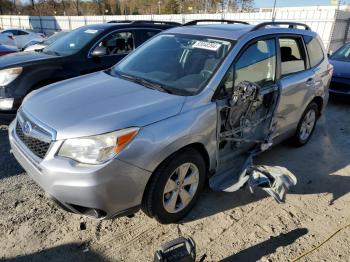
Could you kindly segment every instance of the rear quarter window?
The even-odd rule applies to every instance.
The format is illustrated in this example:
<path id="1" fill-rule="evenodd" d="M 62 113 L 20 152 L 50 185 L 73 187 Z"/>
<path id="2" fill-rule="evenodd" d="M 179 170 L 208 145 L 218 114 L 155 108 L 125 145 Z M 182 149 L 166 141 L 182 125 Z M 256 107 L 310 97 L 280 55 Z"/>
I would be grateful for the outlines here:
<path id="1" fill-rule="evenodd" d="M 323 61 L 324 57 L 323 48 L 322 50 L 321 44 L 317 38 L 316 37 L 304 36 L 304 40 L 306 44 L 310 62 L 311 67 L 315 67 L 316 66 Z"/>

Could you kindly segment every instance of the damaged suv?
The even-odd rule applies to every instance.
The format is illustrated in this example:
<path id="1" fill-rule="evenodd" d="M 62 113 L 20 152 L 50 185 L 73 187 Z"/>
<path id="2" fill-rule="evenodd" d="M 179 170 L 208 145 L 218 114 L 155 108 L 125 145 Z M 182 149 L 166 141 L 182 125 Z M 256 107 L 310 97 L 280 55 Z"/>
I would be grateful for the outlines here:
<path id="1" fill-rule="evenodd" d="M 61 206 L 73 212 L 101 219 L 131 214 L 142 208 L 145 213 L 163 223 L 170 223 L 181 219 L 194 205 L 207 179 L 212 189 L 233 192 L 247 183 L 251 186 L 265 184 L 265 189 L 278 200 L 283 201 L 284 192 L 281 188 L 295 184 L 295 177 L 288 175 L 279 180 L 252 164 L 251 158 L 281 140 L 291 137 L 297 146 L 306 144 L 310 138 L 317 122 L 328 101 L 328 91 L 332 70 L 318 36 L 306 24 L 274 22 L 253 26 L 237 20 L 228 24 L 199 24 L 195 22 L 163 32 L 145 43 L 111 69 L 53 84 L 28 94 L 8 130 L 13 153 L 19 162 L 33 179 Z"/>

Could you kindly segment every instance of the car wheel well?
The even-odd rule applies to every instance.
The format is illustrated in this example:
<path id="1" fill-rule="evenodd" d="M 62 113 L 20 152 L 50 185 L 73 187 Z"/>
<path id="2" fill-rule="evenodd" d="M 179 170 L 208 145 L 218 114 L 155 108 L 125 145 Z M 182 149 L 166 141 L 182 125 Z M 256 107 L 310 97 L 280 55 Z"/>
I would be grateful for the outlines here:
<path id="1" fill-rule="evenodd" d="M 187 150 L 190 149 L 195 149 L 203 158 L 206 166 L 207 176 L 209 175 L 209 170 L 210 162 L 208 153 L 203 144 L 199 143 L 192 143 L 181 148 L 174 152 L 162 161 L 156 168 L 149 179 L 146 185 L 145 189 L 143 193 L 143 200 L 148 191 L 148 189 L 152 180 L 153 173 L 154 175 L 158 169 L 161 168 L 164 163 L 168 161 L 172 158 L 177 154 Z"/>
<path id="2" fill-rule="evenodd" d="M 318 117 L 320 117 L 322 111 L 323 103 L 323 98 L 319 96 L 316 97 L 309 103 L 312 104 L 310 103 L 315 102 L 317 104 L 319 111 Z"/>

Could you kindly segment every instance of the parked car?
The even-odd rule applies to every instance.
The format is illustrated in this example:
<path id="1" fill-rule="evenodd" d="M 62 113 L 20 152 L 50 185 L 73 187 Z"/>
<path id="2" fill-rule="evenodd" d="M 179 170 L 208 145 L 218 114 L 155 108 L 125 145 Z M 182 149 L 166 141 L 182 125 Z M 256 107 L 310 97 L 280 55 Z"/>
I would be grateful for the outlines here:
<path id="1" fill-rule="evenodd" d="M 17 47 L 13 46 L 4 45 L 0 44 L 0 56 L 1 56 L 9 54 L 18 52 L 18 51 Z"/>
<path id="2" fill-rule="evenodd" d="M 29 42 L 35 40 L 43 40 L 45 37 L 45 35 L 41 33 L 37 33 L 29 30 L 19 29 L 14 28 L 10 28 L 2 31 L 1 34 L 12 34 L 15 39 L 16 39 L 17 46 L 20 50 L 21 49 Z"/>
<path id="3" fill-rule="evenodd" d="M 23 47 L 24 51 L 40 51 L 46 47 L 50 45 L 62 37 L 68 34 L 70 32 L 68 31 L 63 31 L 55 33 L 53 35 L 44 40 L 38 41 L 34 40 L 30 42 Z"/>
<path id="4" fill-rule="evenodd" d="M 0 86 L 5 87 L 0 90 L 0 112 L 8 114 L 17 110 L 24 96 L 33 90 L 51 83 L 102 70 L 111 67 L 141 44 L 156 34 L 164 30 L 175 26 L 164 23 L 160 25 L 150 21 L 128 23 L 88 25 L 77 29 L 69 33 L 42 50 L 42 52 L 24 52 L 6 56 L 0 59 L 0 74 L 4 74 L 5 78 L 0 78 Z"/>
<path id="5" fill-rule="evenodd" d="M 3 45 L 12 46 L 17 47 L 17 44 L 15 39 L 13 35 L 14 34 L 8 33 L 2 33 L 4 32 L 0 30 L 0 44 Z"/>
<path id="6" fill-rule="evenodd" d="M 350 43 L 347 43 L 335 52 L 330 58 L 330 63 L 334 66 L 334 70 L 332 79 L 329 90 L 330 94 L 341 95 L 350 95 Z"/>
<path id="7" fill-rule="evenodd" d="M 101 219 L 129 214 L 141 208 L 148 215 L 163 223 L 171 223 L 184 217 L 195 204 L 207 178 L 211 189 L 236 191 L 247 182 L 248 172 L 243 172 L 248 154 L 291 136 L 296 146 L 305 145 L 312 136 L 316 123 L 328 102 L 328 86 L 331 78 L 332 68 L 318 36 L 305 25 L 294 23 L 271 22 L 253 26 L 245 23 L 196 25 L 192 24 L 171 29 L 161 33 L 143 45 L 112 68 L 107 70 L 53 84 L 31 93 L 25 98 L 16 118 L 9 127 L 9 136 L 12 149 L 17 160 L 34 180 L 57 202 L 67 210 Z M 278 27 L 286 23 L 290 28 Z M 302 26 L 306 29 L 296 29 Z"/>

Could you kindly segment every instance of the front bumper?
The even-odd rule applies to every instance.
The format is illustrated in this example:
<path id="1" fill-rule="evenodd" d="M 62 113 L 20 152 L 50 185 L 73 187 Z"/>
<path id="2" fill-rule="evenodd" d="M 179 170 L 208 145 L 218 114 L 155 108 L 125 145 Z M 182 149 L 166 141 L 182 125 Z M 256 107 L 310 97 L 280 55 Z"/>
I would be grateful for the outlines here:
<path id="1" fill-rule="evenodd" d="M 81 165 L 72 160 L 56 156 L 53 151 L 59 148 L 59 141 L 53 143 L 49 152 L 44 159 L 39 162 L 30 157 L 30 154 L 24 144 L 20 141 L 15 132 L 15 120 L 11 124 L 9 128 L 9 137 L 12 150 L 15 157 L 28 174 L 39 186 L 45 190 L 50 197 L 57 201 L 67 209 L 75 213 L 92 216 L 96 218 L 109 218 L 126 214 L 131 210 L 135 212 L 142 202 L 143 193 L 151 173 L 117 159 L 112 160 L 106 164 L 93 166 L 89 165 Z"/>

